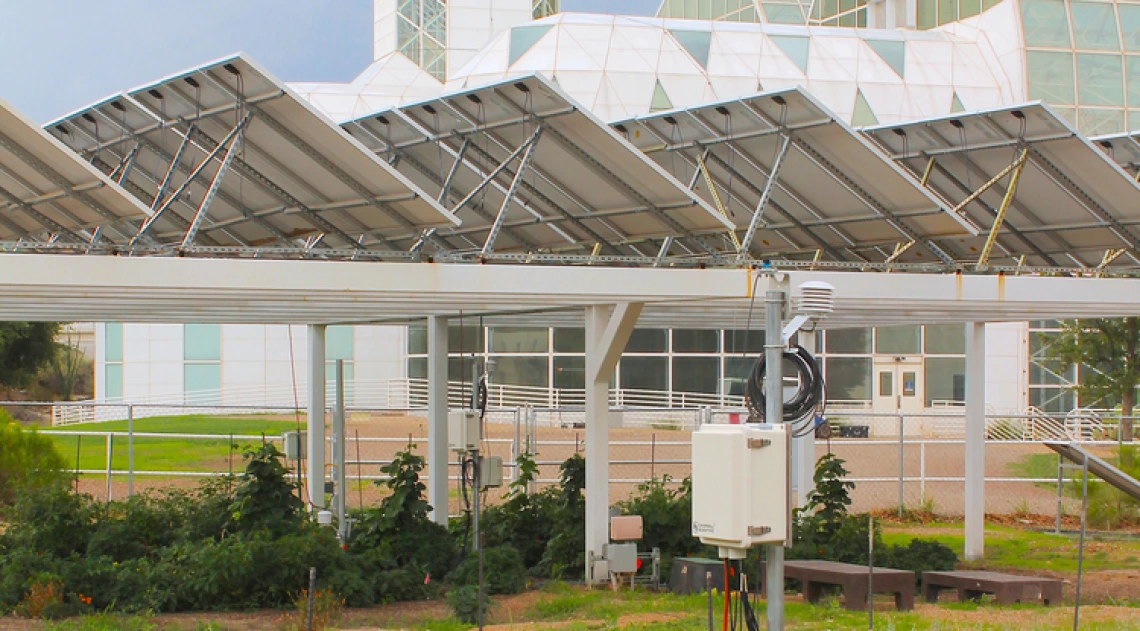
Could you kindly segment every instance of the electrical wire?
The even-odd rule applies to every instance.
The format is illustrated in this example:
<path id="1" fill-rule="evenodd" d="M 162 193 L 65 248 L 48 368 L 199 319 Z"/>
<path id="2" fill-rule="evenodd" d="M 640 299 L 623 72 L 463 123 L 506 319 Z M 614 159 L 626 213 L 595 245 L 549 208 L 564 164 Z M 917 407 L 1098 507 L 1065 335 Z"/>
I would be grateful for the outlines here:
<path id="1" fill-rule="evenodd" d="M 798 344 L 793 351 L 783 351 L 783 359 L 792 363 L 798 374 L 799 387 L 791 399 L 784 402 L 781 422 L 774 419 L 765 419 L 768 423 L 800 421 L 813 414 L 824 397 L 824 379 L 818 363 L 809 351 Z M 766 358 L 762 355 L 754 365 L 745 386 L 745 402 L 753 417 L 765 417 L 765 384 Z"/>

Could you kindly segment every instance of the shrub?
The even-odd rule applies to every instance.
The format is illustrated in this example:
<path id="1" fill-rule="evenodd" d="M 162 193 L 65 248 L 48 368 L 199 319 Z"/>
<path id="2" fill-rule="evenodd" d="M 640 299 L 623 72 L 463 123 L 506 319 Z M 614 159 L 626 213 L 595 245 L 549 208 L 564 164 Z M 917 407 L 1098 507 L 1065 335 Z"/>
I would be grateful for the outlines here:
<path id="1" fill-rule="evenodd" d="M 876 563 L 889 568 L 909 570 L 916 572 L 916 579 L 920 578 L 921 572 L 928 571 L 944 571 L 953 570 L 957 562 L 957 555 L 951 548 L 937 541 L 924 539 L 912 539 L 907 545 L 891 546 L 884 549 L 881 562 L 876 552 Z"/>
<path id="2" fill-rule="evenodd" d="M 536 567 L 541 561 L 555 524 L 553 520 L 554 497 L 551 492 L 532 494 L 528 492 L 529 485 L 536 478 L 537 466 L 530 454 L 523 453 L 516 458 L 519 474 L 515 481 L 510 484 L 508 492 L 502 503 L 488 507 L 480 517 L 480 530 L 486 547 L 509 546 L 518 552 L 526 568 Z"/>
<path id="3" fill-rule="evenodd" d="M 527 584 L 526 569 L 518 552 L 509 546 L 484 548 L 484 586 L 486 594 L 513 594 L 525 591 Z M 448 582 L 456 586 L 478 585 L 478 553 L 471 553 L 447 577 Z"/>
<path id="4" fill-rule="evenodd" d="M 553 491 L 550 513 L 553 526 L 552 534 L 536 571 L 541 575 L 554 578 L 584 575 L 585 565 L 584 551 L 585 545 L 585 507 L 583 497 L 585 482 L 585 460 L 580 454 L 575 454 L 561 464 L 560 487 Z"/>
<path id="5" fill-rule="evenodd" d="M 15 500 L 20 488 L 27 487 L 35 489 L 62 485 L 66 479 L 63 470 L 67 467 L 63 457 L 57 452 L 51 439 L 38 433 L 33 429 L 25 429 L 11 419 L 5 410 L 0 407 L 0 507 L 11 505 Z"/>
<path id="6" fill-rule="evenodd" d="M 29 618 L 41 618 L 44 614 L 62 603 L 62 587 L 58 579 L 50 575 L 43 575 L 34 579 L 27 592 L 16 609 L 18 615 Z"/>
<path id="7" fill-rule="evenodd" d="M 296 487 L 287 480 L 288 470 L 283 463 L 284 456 L 274 444 L 266 442 L 259 447 L 245 452 L 244 457 L 246 461 L 245 471 L 240 477 L 230 508 L 234 528 L 239 531 L 266 529 L 275 534 L 282 534 L 296 527 L 305 505 L 294 492 Z"/>
<path id="8" fill-rule="evenodd" d="M 1140 523 L 1140 502 L 1108 484 L 1088 484 L 1088 515 L 1089 525 L 1093 528 L 1112 529 Z M 1114 465 L 1130 476 L 1140 479 L 1140 460 L 1137 456 L 1137 446 L 1124 445 L 1119 448 L 1116 455 L 1112 460 Z M 1079 498 L 1081 493 L 1081 475 L 1077 474 L 1073 483 L 1074 494 Z"/>
<path id="9" fill-rule="evenodd" d="M 335 628 L 340 622 L 345 601 L 329 589 L 317 589 L 313 594 L 313 622 L 311 629 L 315 631 L 322 631 L 329 628 Z M 310 628 L 308 624 L 309 600 L 309 590 L 305 589 L 296 593 L 292 599 L 293 611 L 285 615 L 279 624 L 279 630 L 284 631 L 303 631 Z"/>
<path id="10" fill-rule="evenodd" d="M 478 620 L 479 595 L 477 587 L 471 586 L 455 587 L 447 593 L 446 600 L 454 616 L 461 622 L 468 624 L 476 624 Z M 490 599 L 484 596 L 483 601 L 483 610 L 485 613 L 491 603 Z"/>
<path id="11" fill-rule="evenodd" d="M 670 488 L 670 477 L 666 475 L 640 484 L 635 495 L 616 504 L 624 514 L 641 515 L 643 523 L 643 537 L 638 543 L 640 549 L 660 548 L 662 577 L 670 575 L 673 558 L 698 554 L 703 547 L 699 540 L 691 535 L 692 507 L 692 490 L 690 478 L 685 478 L 678 487 Z"/>

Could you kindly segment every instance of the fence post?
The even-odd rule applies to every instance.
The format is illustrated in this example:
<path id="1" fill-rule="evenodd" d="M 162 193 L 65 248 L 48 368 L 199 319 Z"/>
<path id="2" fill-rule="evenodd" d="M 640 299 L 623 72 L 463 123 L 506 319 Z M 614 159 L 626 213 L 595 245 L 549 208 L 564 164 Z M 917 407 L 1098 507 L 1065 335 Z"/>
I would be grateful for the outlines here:
<path id="1" fill-rule="evenodd" d="M 112 500 L 112 466 L 113 444 L 113 434 L 108 432 L 106 439 L 106 485 L 107 501 L 109 504 Z"/>
<path id="2" fill-rule="evenodd" d="M 127 488 L 127 497 L 133 497 L 134 465 L 134 453 L 133 444 L 134 434 L 134 409 L 133 405 L 127 405 L 128 436 L 128 465 Z"/>
<path id="3" fill-rule="evenodd" d="M 920 442 L 920 502 L 925 503 L 925 462 L 926 442 L 924 440 Z"/>
<path id="4" fill-rule="evenodd" d="M 900 410 L 898 414 L 899 443 L 898 450 L 898 464 L 899 468 L 898 485 L 898 512 L 900 519 L 903 515 L 904 511 L 904 475 L 905 471 L 904 467 L 905 463 L 904 458 L 904 416 Z"/>
<path id="5" fill-rule="evenodd" d="M 1062 455 L 1058 454 L 1057 483 L 1057 494 L 1055 526 L 1055 533 L 1060 535 L 1062 522 L 1063 500 L 1063 471 L 1064 463 Z"/>

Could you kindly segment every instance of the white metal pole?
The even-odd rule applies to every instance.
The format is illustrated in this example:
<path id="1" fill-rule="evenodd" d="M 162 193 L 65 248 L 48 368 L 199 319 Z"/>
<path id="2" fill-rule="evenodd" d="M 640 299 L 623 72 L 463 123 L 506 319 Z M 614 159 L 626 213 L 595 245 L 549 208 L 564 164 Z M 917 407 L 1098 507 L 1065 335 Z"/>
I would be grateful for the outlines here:
<path id="1" fill-rule="evenodd" d="M 432 509 L 430 516 L 434 522 L 446 526 L 448 521 L 448 351 L 448 322 L 445 317 L 429 316 L 427 331 L 428 363 L 428 449 L 427 456 L 428 478 L 428 499 Z"/>
<path id="2" fill-rule="evenodd" d="M 338 535 L 343 543 L 348 535 L 346 518 L 345 431 L 345 399 L 344 360 L 338 359 L 335 364 L 335 400 L 332 419 L 333 429 L 333 442 L 332 446 L 334 466 L 335 500 L 334 507 L 337 519 Z"/>
<path id="3" fill-rule="evenodd" d="M 608 542 L 608 532 L 609 428 L 608 374 L 604 379 L 590 377 L 601 363 L 604 349 L 600 348 L 608 321 L 609 311 L 605 306 L 588 306 L 585 310 L 586 371 L 587 377 L 585 399 L 585 443 L 586 477 L 585 499 L 586 505 L 586 558 L 600 558 L 603 554 L 603 546 Z M 608 580 L 608 576 L 595 576 L 592 564 L 587 562 L 586 577 L 588 584 Z"/>
<path id="4" fill-rule="evenodd" d="M 966 350 L 966 408 L 965 453 L 965 554 L 966 560 L 980 560 L 984 557 L 985 460 L 985 324 L 977 322 L 967 323 Z"/>
<path id="5" fill-rule="evenodd" d="M 107 501 L 108 503 L 112 501 L 112 468 L 113 446 L 113 433 L 108 433 L 106 437 L 106 489 Z"/>
<path id="6" fill-rule="evenodd" d="M 793 485 L 797 507 L 804 507 L 809 497 L 814 490 L 815 437 L 813 418 L 812 431 L 807 431 L 806 435 L 794 439 L 793 454 Z M 798 334 L 799 344 L 816 357 L 819 347 L 819 334 L 815 331 L 800 331 Z"/>
<path id="7" fill-rule="evenodd" d="M 783 404 L 782 361 L 784 348 L 782 336 L 784 291 L 767 291 L 765 295 L 765 359 L 766 363 L 765 384 L 765 423 L 781 424 L 783 420 Z M 779 545 L 769 545 L 766 552 L 767 627 L 769 631 L 782 631 L 784 627 L 784 547 Z"/>
<path id="8" fill-rule="evenodd" d="M 307 441 L 309 502 L 315 510 L 326 506 L 325 493 L 325 412 L 326 378 L 325 325 L 308 325 L 308 428 Z"/>
<path id="9" fill-rule="evenodd" d="M 134 466 L 134 423 L 134 410 L 133 405 L 127 405 L 127 411 L 128 433 L 128 467 L 127 490 L 127 497 L 133 496 Z"/>

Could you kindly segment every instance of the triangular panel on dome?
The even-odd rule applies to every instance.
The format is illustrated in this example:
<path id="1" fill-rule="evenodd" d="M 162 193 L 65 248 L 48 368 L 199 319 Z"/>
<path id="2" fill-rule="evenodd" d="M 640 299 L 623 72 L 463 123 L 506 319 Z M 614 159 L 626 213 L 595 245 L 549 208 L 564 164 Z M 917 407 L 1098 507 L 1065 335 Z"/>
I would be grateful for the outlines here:
<path id="1" fill-rule="evenodd" d="M 650 106 L 650 111 L 655 111 L 670 110 L 674 107 L 672 102 L 668 95 L 665 91 L 659 79 L 656 81 Z"/>
<path id="2" fill-rule="evenodd" d="M 881 57 L 900 77 L 904 77 L 906 53 L 906 43 L 902 40 L 878 39 L 864 38 L 865 43 Z"/>
<path id="3" fill-rule="evenodd" d="M 536 43 L 551 30 L 552 25 L 536 25 L 532 26 L 516 26 L 511 29 L 510 40 L 509 58 L 508 65 L 513 64 Z"/>
<path id="4" fill-rule="evenodd" d="M 707 69 L 711 44 L 711 39 L 712 35 L 711 31 L 697 30 L 685 30 L 669 29 L 670 33 L 676 40 L 694 59 L 703 68 Z"/>
<path id="5" fill-rule="evenodd" d="M 851 123 L 854 126 L 860 126 L 875 125 L 879 123 L 878 119 L 868 103 L 861 90 L 857 90 L 854 108 Z"/>
<path id="6" fill-rule="evenodd" d="M 771 35 L 767 35 L 781 50 L 790 59 L 806 74 L 808 63 L 810 43 L 810 38 L 807 36 L 793 35 Z"/>
<path id="7" fill-rule="evenodd" d="M 958 94 L 955 92 L 953 95 L 950 112 L 954 113 L 961 112 L 967 111 L 966 110 Z"/>

